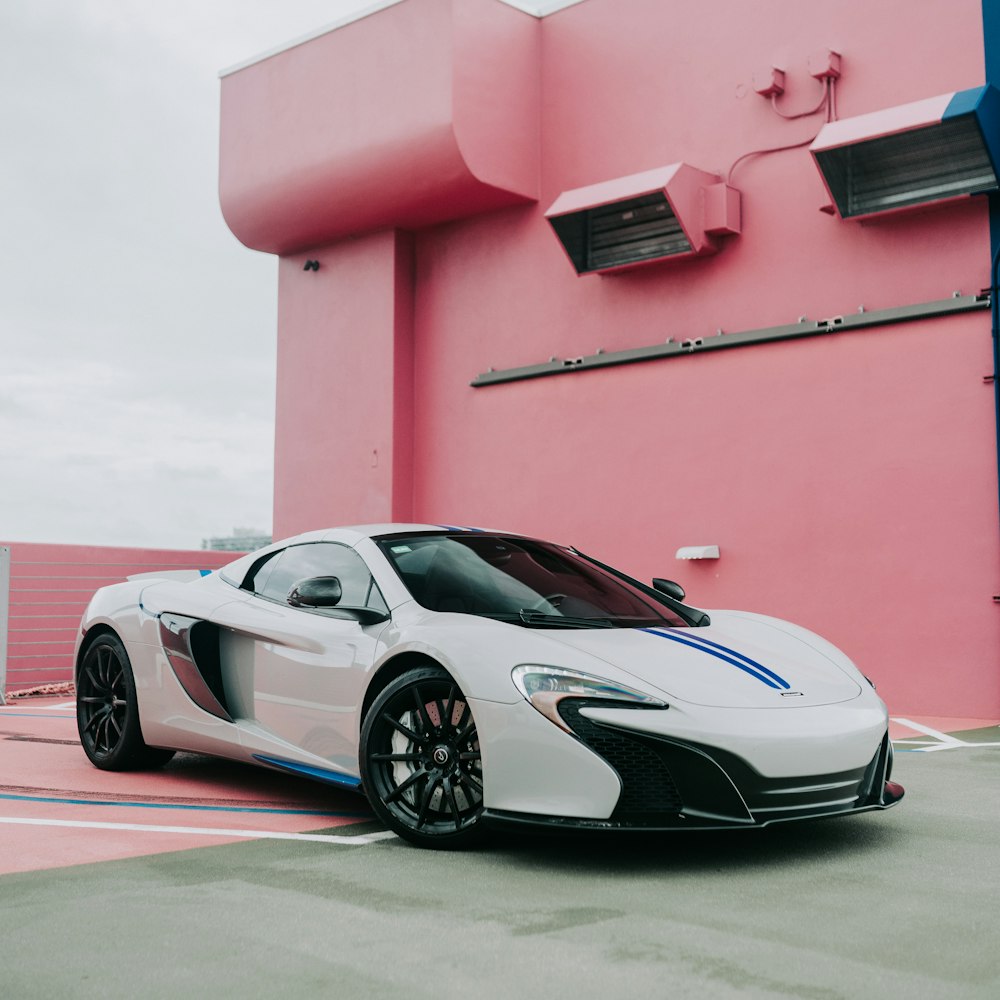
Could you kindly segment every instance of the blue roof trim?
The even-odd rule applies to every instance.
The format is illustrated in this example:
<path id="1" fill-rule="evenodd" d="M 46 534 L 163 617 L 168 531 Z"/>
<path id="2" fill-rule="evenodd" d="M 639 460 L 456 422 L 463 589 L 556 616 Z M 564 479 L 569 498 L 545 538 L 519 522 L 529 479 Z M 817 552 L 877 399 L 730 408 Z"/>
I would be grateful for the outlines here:
<path id="1" fill-rule="evenodd" d="M 982 14 L 986 81 L 1000 86 L 1000 0 L 982 0 Z M 995 192 L 988 195 L 991 247 L 991 262 L 996 263 L 996 255 L 1000 254 L 1000 193 Z M 993 351 L 994 375 L 1000 375 L 1000 314 L 996 300 L 996 294 L 992 294 L 993 328 Z M 996 435 L 996 464 L 1000 473 L 1000 378 L 994 378 L 994 400 Z"/>
<path id="2" fill-rule="evenodd" d="M 254 759 L 264 764 L 338 786 L 354 790 L 358 789 L 361 784 L 361 779 L 334 771 L 295 762 L 288 761 L 259 754 L 253 754 Z"/>
<path id="3" fill-rule="evenodd" d="M 673 632 L 660 631 L 654 628 L 643 628 L 642 631 L 691 647 L 734 666 L 775 690 L 790 689 L 789 683 L 776 674 L 740 653 L 700 638 L 696 640 L 688 636 L 681 636 Z M 703 645 L 707 641 L 710 645 Z"/>
<path id="4" fill-rule="evenodd" d="M 978 87 L 956 92 L 952 97 L 942 117 L 943 121 L 975 112 L 980 99 L 986 87 Z"/>
<path id="5" fill-rule="evenodd" d="M 970 114 L 974 115 L 995 172 L 1000 176 L 1000 92 L 993 86 L 988 84 L 982 87 L 965 90 L 954 94 L 942 117 L 943 121 Z"/>

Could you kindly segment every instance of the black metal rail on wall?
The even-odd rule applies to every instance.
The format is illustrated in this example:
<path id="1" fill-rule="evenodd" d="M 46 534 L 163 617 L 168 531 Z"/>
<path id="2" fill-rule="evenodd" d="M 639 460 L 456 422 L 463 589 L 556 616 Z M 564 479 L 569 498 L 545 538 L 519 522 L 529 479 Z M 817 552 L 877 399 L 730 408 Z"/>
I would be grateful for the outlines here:
<path id="1" fill-rule="evenodd" d="M 673 337 L 662 343 L 610 352 L 598 351 L 593 354 L 566 358 L 551 357 L 548 361 L 526 366 L 499 370 L 491 368 L 475 377 L 469 385 L 476 388 L 529 379 L 560 375 L 581 371 L 671 358 L 684 355 L 778 341 L 818 336 L 987 309 L 992 305 L 989 289 L 975 295 L 956 294 L 946 299 L 883 309 L 844 314 L 814 321 L 801 318 L 795 323 L 731 333 L 719 331 L 715 335 L 679 340 Z"/>

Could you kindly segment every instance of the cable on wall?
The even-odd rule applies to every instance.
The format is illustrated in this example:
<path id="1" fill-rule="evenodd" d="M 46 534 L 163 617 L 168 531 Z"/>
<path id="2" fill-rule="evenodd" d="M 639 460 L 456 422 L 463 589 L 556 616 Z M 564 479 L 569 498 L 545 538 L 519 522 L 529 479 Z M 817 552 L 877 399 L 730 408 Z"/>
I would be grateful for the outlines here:
<path id="1" fill-rule="evenodd" d="M 787 120 L 795 120 L 810 117 L 825 110 L 825 122 L 836 120 L 836 82 L 841 73 L 839 53 L 829 49 L 823 49 L 812 54 L 808 60 L 809 73 L 822 84 L 822 95 L 818 104 L 804 111 L 794 112 L 783 111 L 778 105 L 778 99 L 785 91 L 785 71 L 772 66 L 753 73 L 753 87 L 756 93 L 769 99 L 772 110 L 781 118 Z M 749 151 L 739 156 L 728 169 L 726 183 L 730 185 L 737 167 L 744 161 L 753 157 L 799 148 L 811 144 L 818 135 L 818 131 L 801 141 Z"/>

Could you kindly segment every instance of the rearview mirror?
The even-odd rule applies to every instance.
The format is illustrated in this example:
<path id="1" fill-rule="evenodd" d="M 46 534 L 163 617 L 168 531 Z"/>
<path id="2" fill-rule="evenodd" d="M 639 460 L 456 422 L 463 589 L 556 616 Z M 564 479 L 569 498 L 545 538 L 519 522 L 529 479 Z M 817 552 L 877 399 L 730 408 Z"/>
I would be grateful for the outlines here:
<path id="1" fill-rule="evenodd" d="M 668 579 L 660 578 L 654 578 L 652 582 L 654 589 L 678 601 L 684 601 L 686 594 L 684 588 L 677 583 Z"/>
<path id="2" fill-rule="evenodd" d="M 342 588 L 339 578 L 332 576 L 322 576 L 302 580 L 293 585 L 286 598 L 287 603 L 293 607 L 322 608 L 332 608 L 338 605 L 342 597 Z"/>

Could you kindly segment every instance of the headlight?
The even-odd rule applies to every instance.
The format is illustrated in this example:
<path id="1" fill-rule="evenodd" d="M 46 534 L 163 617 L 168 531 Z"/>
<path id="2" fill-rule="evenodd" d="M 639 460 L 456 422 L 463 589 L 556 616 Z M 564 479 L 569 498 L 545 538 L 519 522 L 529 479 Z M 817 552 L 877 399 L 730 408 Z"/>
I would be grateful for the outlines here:
<path id="1" fill-rule="evenodd" d="M 631 703 L 653 708 L 667 708 L 667 703 L 621 684 L 581 672 L 548 666 L 528 664 L 515 667 L 512 672 L 512 679 L 519 692 L 537 710 L 565 731 L 571 731 L 558 712 L 558 702 L 567 697 Z"/>

